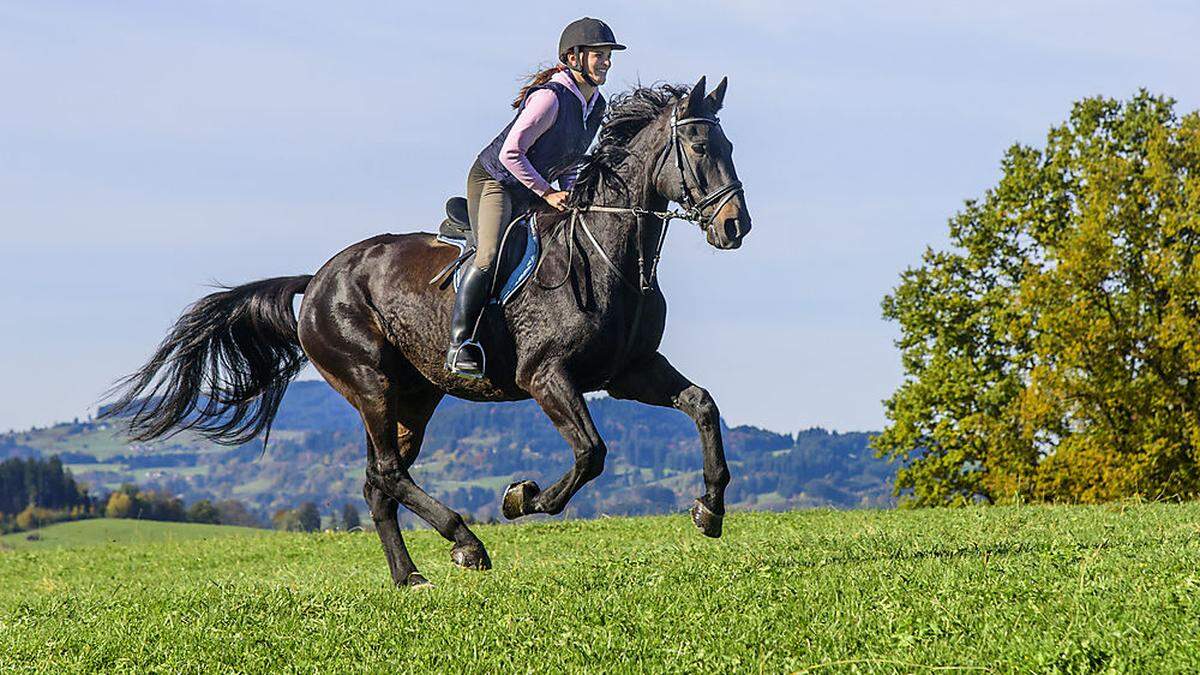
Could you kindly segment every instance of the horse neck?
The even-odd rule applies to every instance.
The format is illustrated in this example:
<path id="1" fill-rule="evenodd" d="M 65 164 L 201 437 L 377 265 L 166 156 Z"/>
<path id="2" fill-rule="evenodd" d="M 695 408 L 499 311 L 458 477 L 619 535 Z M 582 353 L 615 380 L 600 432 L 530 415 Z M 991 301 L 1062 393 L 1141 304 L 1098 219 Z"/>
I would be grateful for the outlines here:
<path id="1" fill-rule="evenodd" d="M 597 205 L 663 211 L 668 203 L 654 185 L 654 165 L 666 140 L 656 124 L 654 129 L 648 129 L 631 141 L 630 154 L 614 169 L 625 183 L 629 194 L 605 183 L 598 189 L 593 203 Z M 640 285 L 638 260 L 640 251 L 644 256 L 645 273 L 649 274 L 664 222 L 655 216 L 636 216 L 625 213 L 596 213 L 592 220 L 601 226 L 593 228 L 598 241 L 629 281 Z M 637 239 L 640 231 L 642 239 L 640 250 Z"/>

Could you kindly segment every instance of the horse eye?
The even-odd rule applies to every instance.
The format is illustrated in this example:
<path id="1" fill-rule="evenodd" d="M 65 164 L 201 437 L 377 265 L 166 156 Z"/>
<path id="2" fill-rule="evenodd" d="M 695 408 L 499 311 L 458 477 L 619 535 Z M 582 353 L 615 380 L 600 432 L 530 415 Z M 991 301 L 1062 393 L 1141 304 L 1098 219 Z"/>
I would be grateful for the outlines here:
<path id="1" fill-rule="evenodd" d="M 692 149 L 696 154 L 703 155 L 706 153 L 706 143 L 693 143 L 691 146 Z"/>

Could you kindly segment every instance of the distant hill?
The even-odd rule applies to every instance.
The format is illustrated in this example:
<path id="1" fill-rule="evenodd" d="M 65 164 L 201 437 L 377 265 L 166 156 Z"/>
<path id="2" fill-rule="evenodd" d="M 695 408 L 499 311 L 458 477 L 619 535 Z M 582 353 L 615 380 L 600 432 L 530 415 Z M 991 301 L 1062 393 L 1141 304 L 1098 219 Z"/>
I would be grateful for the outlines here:
<path id="1" fill-rule="evenodd" d="M 0 435 L 0 457 L 60 455 L 77 478 L 92 485 L 94 494 L 130 482 L 172 491 L 187 500 L 238 498 L 266 513 L 312 499 L 326 513 L 348 502 L 360 505 L 365 456 L 363 433 L 357 412 L 322 381 L 293 382 L 282 403 L 265 454 L 260 441 L 233 448 L 213 444 L 186 433 L 157 443 L 130 443 L 116 424 L 87 421 Z M 414 475 L 425 488 L 455 508 L 482 520 L 497 517 L 500 492 L 512 480 L 533 479 L 544 485 L 561 475 L 572 461 L 571 451 L 534 402 L 479 404 L 445 398 L 432 419 Z M 775 510 L 819 506 L 847 508 L 891 505 L 892 467 L 871 454 L 865 432 L 838 433 L 815 428 L 790 435 L 747 426 L 722 427 L 733 478 L 727 497 L 730 507 Z M 694 423 L 680 412 L 602 397 L 588 403 L 609 450 L 605 474 L 588 486 L 572 503 L 567 515 L 646 514 L 680 510 L 702 491 L 700 446 Z"/>

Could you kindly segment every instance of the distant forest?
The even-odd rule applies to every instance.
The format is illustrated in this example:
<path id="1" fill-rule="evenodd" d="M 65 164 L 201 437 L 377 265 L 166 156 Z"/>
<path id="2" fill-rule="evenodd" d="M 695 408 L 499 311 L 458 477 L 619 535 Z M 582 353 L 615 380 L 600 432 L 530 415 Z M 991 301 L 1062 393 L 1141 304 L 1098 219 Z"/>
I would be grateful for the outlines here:
<path id="1" fill-rule="evenodd" d="M 11 458 L 0 462 L 0 534 L 16 530 L 25 530 L 60 521 L 90 517 L 95 514 L 95 503 L 85 487 L 77 483 L 71 473 L 56 455 L 45 460 L 37 458 Z"/>
<path id="2" fill-rule="evenodd" d="M 0 463 L 0 516 L 14 516 L 31 506 L 47 509 L 68 510 L 78 507 L 89 507 L 91 503 L 87 489 L 80 486 L 69 472 L 64 470 L 63 462 L 57 457 L 52 457 L 47 460 L 11 458 Z"/>
<path id="3" fill-rule="evenodd" d="M 295 382 L 287 392 L 265 452 L 260 440 L 229 449 L 186 434 L 147 445 L 126 440 L 119 425 L 87 421 L 0 435 L 0 456 L 46 457 L 57 453 L 78 479 L 89 484 L 96 493 L 108 493 L 130 483 L 191 502 L 237 499 L 246 503 L 264 523 L 281 509 L 293 509 L 303 502 L 314 502 L 323 514 L 332 515 L 348 504 L 360 507 L 365 457 L 363 434 L 357 413 L 322 381 Z M 532 479 L 545 486 L 567 470 L 573 458 L 570 449 L 534 402 L 478 404 L 448 398 L 441 403 L 430 424 L 413 476 L 432 494 L 467 515 L 480 520 L 497 519 L 500 493 L 513 480 Z M 868 447 L 869 432 L 838 433 L 815 428 L 788 435 L 750 426 L 722 427 L 732 475 L 727 501 L 731 508 L 777 510 L 810 507 L 860 508 L 892 506 L 893 466 L 875 457 Z M 678 411 L 600 397 L 588 404 L 609 449 L 605 473 L 573 499 L 567 516 L 661 513 L 682 510 L 702 491 L 700 443 L 694 423 Z"/>

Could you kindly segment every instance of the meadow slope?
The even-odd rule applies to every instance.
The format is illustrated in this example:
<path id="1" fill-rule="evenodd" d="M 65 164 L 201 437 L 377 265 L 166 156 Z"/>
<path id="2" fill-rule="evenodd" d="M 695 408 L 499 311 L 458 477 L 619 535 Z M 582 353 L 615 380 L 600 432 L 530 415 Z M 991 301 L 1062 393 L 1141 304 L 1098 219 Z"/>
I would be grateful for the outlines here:
<path id="1" fill-rule="evenodd" d="M 449 546 L 429 530 L 406 534 L 415 558 L 436 588 L 416 591 L 389 588 L 381 551 L 373 534 L 227 536 L 0 551 L 0 667 L 46 671 L 151 669 L 184 672 L 219 670 L 504 671 L 825 671 L 911 672 L 940 667 L 1003 672 L 1200 671 L 1200 504 L 985 508 L 959 510 L 731 513 L 723 540 L 704 540 L 682 515 L 478 527 L 497 567 L 486 574 L 458 570 L 448 563 Z"/>

